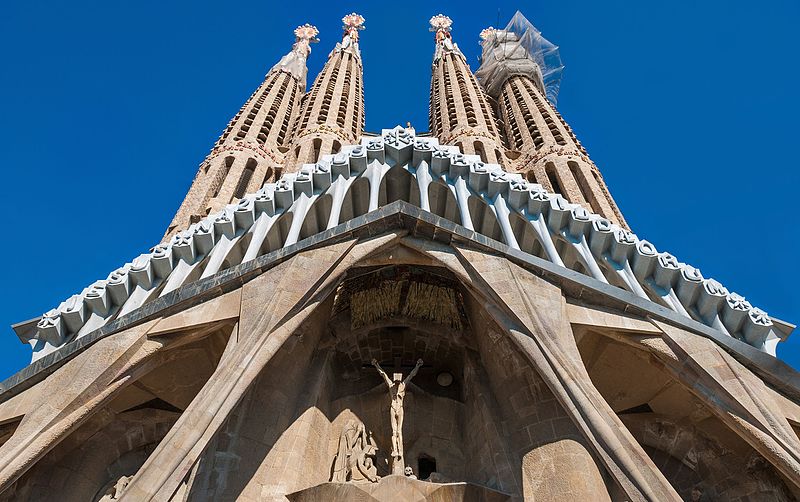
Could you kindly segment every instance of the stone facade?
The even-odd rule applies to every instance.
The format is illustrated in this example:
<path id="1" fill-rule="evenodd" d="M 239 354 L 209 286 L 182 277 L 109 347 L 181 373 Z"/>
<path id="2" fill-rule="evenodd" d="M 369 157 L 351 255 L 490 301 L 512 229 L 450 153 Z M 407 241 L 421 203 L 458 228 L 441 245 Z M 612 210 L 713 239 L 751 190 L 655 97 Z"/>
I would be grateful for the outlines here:
<path id="1" fill-rule="evenodd" d="M 125 476 L 122 500 L 307 500 L 325 493 L 328 500 L 359 498 L 330 480 L 342 428 L 353 419 L 361 422 L 375 437 L 377 474 L 383 478 L 375 486 L 353 485 L 382 501 L 388 485 L 395 497 L 448 488 L 450 500 L 715 500 L 793 500 L 800 487 L 800 444 L 793 428 L 800 416 L 799 389 L 788 382 L 775 388 L 775 369 L 760 367 L 738 346 L 729 354 L 690 322 L 677 323 L 641 306 L 626 305 L 589 289 L 569 286 L 574 277 L 544 272 L 535 259 L 521 260 L 487 241 L 471 240 L 445 220 L 398 219 L 385 211 L 376 219 L 357 218 L 352 225 L 285 253 L 263 255 L 251 266 L 223 273 L 207 293 L 190 284 L 182 288 L 181 298 L 102 337 L 73 358 L 31 378 L 25 392 L 6 391 L 0 417 L 13 431 L 1 447 L 0 488 L 5 499 L 35 499 L 58 492 L 63 500 L 100 499 Z M 427 485 L 399 484 L 390 474 L 388 402 L 385 386 L 369 361 L 406 372 L 418 357 L 426 362 L 406 391 L 405 462 Z"/>
<path id="2" fill-rule="evenodd" d="M 255 192 L 239 194 L 244 177 L 231 171 L 219 181 L 226 202 L 168 240 L 36 320 L 15 325 L 19 337 L 34 348 L 34 363 L 0 384 L 0 500 L 329 501 L 358 500 L 500 501 L 509 500 L 707 501 L 796 500 L 800 494 L 800 375 L 774 357 L 774 348 L 793 328 L 625 229 L 610 198 L 596 207 L 590 198 L 568 200 L 516 172 L 506 151 L 482 159 L 501 145 L 491 113 L 484 115 L 482 143 L 468 152 L 399 126 L 359 140 L 363 118 L 357 33 L 364 19 L 354 14 L 345 18 L 346 32 L 302 107 L 285 90 L 304 87 L 307 47 L 317 30 L 301 26 L 295 49 L 271 71 L 258 95 L 298 121 L 309 111 L 309 135 L 290 139 L 267 126 L 266 142 L 288 157 L 270 164 Z M 489 103 L 443 28 L 446 18 L 436 16 L 438 72 L 464 77 L 472 104 Z M 523 101 L 546 95 L 530 66 L 518 65 L 519 72 L 496 85 L 504 93 L 529 87 Z M 319 127 L 324 106 L 338 106 L 348 118 L 340 136 Z M 228 133 L 258 141 L 259 135 L 237 116 Z M 535 156 L 536 141 L 528 128 L 520 147 Z M 459 104 L 456 117 L 469 116 Z"/>

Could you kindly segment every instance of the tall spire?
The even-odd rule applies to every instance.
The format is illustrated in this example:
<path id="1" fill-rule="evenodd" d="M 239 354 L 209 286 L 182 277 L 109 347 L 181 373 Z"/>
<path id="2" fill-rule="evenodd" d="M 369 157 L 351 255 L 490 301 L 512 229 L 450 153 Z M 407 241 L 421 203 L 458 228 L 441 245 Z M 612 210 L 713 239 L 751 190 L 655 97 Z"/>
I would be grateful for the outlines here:
<path id="1" fill-rule="evenodd" d="M 432 17 L 429 21 L 430 27 L 429 31 L 434 32 L 436 45 L 434 57 L 434 61 L 440 58 L 444 52 L 456 52 L 463 55 L 457 45 L 453 43 L 450 29 L 453 23 L 452 19 L 442 14 L 439 14 Z"/>
<path id="2" fill-rule="evenodd" d="M 292 50 L 267 72 L 264 80 L 229 123 L 212 150 L 202 163 L 185 198 L 165 234 L 164 239 L 196 222 L 208 214 L 261 187 L 263 183 L 274 179 L 280 171 L 285 159 L 286 144 L 290 142 L 291 127 L 300 106 L 300 101 L 305 90 L 307 70 L 306 60 L 311 51 L 310 43 L 317 42 L 318 29 L 308 23 L 294 29 L 295 41 Z"/>
<path id="3" fill-rule="evenodd" d="M 452 39 L 450 30 L 453 21 L 448 17 L 440 14 L 430 19 L 431 32 L 435 32 L 435 48 L 432 75 L 430 101 L 430 130 L 442 143 L 458 145 L 464 153 L 479 155 L 484 162 L 503 164 L 502 149 L 502 142 L 492 109 L 483 90 L 478 84 L 467 64 L 464 56 Z"/>
<path id="4" fill-rule="evenodd" d="M 295 123 L 293 141 L 287 155 L 286 168 L 287 172 L 297 171 L 302 164 L 314 163 L 323 155 L 338 152 L 342 145 L 356 143 L 362 134 L 365 121 L 363 89 L 363 71 L 359 43 L 359 32 L 364 29 L 364 17 L 358 14 L 352 13 L 343 17 L 343 32 L 342 39 L 331 52 L 325 65 L 315 80 L 310 92 L 303 98 L 302 106 Z"/>
<path id="5" fill-rule="evenodd" d="M 562 66 L 557 47 L 545 39 L 535 27 L 519 11 L 505 29 L 487 28 L 481 32 L 482 50 L 481 65 L 475 73 L 486 92 L 497 102 L 509 151 L 506 156 L 514 161 L 507 161 L 509 171 L 523 173 L 526 178 L 562 195 L 570 201 L 580 204 L 614 222 L 626 227 L 625 220 L 609 192 L 600 172 L 551 101 L 557 93 Z"/>

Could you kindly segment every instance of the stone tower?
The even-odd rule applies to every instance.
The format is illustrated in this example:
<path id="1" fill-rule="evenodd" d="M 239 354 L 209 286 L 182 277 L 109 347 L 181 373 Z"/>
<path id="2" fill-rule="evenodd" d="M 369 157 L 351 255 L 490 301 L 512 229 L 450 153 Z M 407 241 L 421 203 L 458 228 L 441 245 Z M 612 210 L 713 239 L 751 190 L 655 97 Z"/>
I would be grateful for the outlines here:
<path id="1" fill-rule="evenodd" d="M 589 210 L 627 228 L 625 221 L 603 180 L 602 175 L 570 128 L 547 97 L 544 78 L 553 74 L 560 75 L 560 60 L 557 56 L 557 48 L 546 39 L 518 12 L 505 30 L 489 28 L 482 32 L 482 64 L 476 73 L 487 93 L 496 101 L 503 124 L 508 151 L 506 164 L 510 171 L 522 173 L 527 180 L 541 184 L 549 190 L 561 194 L 569 201 L 583 205 Z"/>
<path id="2" fill-rule="evenodd" d="M 291 51 L 280 60 L 266 75 L 264 80 L 229 123 L 212 150 L 202 163 L 184 200 L 165 234 L 165 238 L 185 228 L 246 194 L 256 190 L 279 174 L 282 168 L 287 145 L 291 142 L 291 128 L 299 109 L 301 99 L 305 91 L 307 70 L 306 59 L 311 51 L 310 44 L 316 41 L 317 29 L 307 23 L 295 30 L 296 41 Z"/>
<path id="3" fill-rule="evenodd" d="M 288 133 L 303 85 L 308 44 L 317 33 L 309 26 L 299 28 L 295 48 L 271 73 L 219 142 L 224 149 L 210 157 L 208 182 L 202 170 L 190 192 L 200 194 L 169 238 L 81 290 L 40 317 L 13 325 L 19 339 L 33 349 L 32 363 L 0 384 L 0 500 L 137 501 L 553 500 L 558 501 L 798 500 L 800 491 L 800 374 L 775 357 L 775 348 L 795 327 L 771 316 L 690 265 L 630 232 L 610 211 L 611 199 L 594 211 L 601 179 L 584 194 L 569 162 L 595 170 L 552 107 L 552 67 L 531 49 L 519 15 L 503 30 L 486 33 L 480 81 L 489 96 L 497 96 L 512 156 L 502 148 L 488 101 L 449 36 L 447 17 L 436 16 L 437 50 L 432 90 L 433 136 L 399 126 L 362 134 L 361 68 L 356 42 L 361 16 L 345 17 L 346 32 L 305 100 L 295 135 Z M 228 157 L 234 158 L 225 176 L 214 170 Z M 293 159 L 278 176 L 284 147 Z M 547 163 L 553 163 L 558 183 L 548 184 Z M 212 199 L 220 204 L 202 216 Z M 257 162 L 246 177 L 248 159 Z"/>
<path id="4" fill-rule="evenodd" d="M 465 153 L 479 156 L 483 162 L 503 164 L 503 146 L 492 108 L 483 90 L 476 80 L 457 45 L 453 42 L 450 31 L 452 24 L 451 19 L 441 14 L 430 19 L 431 31 L 435 32 L 435 45 L 430 94 L 430 131 L 441 143 L 456 145 Z"/>
<path id="5" fill-rule="evenodd" d="M 322 155 L 337 153 L 343 145 L 354 144 L 361 137 L 365 121 L 362 65 L 359 44 L 359 31 L 363 29 L 364 17 L 354 13 L 343 18 L 344 30 L 342 41 L 336 45 L 309 92 L 305 97 L 295 123 L 293 139 L 286 164 L 287 172 L 296 171 L 301 164 L 315 163 Z"/>

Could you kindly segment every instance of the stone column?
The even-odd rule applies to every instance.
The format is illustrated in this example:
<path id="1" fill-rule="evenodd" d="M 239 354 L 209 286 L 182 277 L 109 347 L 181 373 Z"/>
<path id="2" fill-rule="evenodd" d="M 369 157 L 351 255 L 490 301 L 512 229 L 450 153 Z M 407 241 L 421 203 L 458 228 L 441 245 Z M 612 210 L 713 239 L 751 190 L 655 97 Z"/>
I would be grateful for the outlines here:
<path id="1" fill-rule="evenodd" d="M 505 332 L 505 336 L 524 354 L 532 368 L 539 374 L 590 446 L 593 453 L 613 477 L 630 500 L 681 500 L 677 494 L 593 385 L 582 362 L 569 325 L 561 290 L 504 259 L 456 246 L 458 262 L 448 257 L 445 263 L 456 273 L 465 279 L 485 305 L 488 313 Z M 574 445 L 563 445 L 573 453 Z"/>
<path id="2" fill-rule="evenodd" d="M 279 349 L 333 291 L 344 273 L 354 263 L 395 239 L 395 235 L 391 234 L 360 243 L 351 240 L 298 254 L 242 286 L 241 314 L 238 327 L 215 372 L 181 416 L 176 424 L 137 473 L 124 493 L 122 500 L 165 500 L 172 496 L 190 472 L 235 407 Z M 298 281 L 301 276 L 306 280 Z"/>

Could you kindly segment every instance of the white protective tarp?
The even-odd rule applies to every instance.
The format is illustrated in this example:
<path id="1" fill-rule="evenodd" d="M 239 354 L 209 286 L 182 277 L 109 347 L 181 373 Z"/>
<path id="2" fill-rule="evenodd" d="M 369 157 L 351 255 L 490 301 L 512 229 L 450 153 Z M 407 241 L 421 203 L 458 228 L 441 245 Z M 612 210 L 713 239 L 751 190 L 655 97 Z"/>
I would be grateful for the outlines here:
<path id="1" fill-rule="evenodd" d="M 489 94 L 496 97 L 507 79 L 512 76 L 521 74 L 529 76 L 544 92 L 548 100 L 556 104 L 563 68 L 558 47 L 543 37 L 540 31 L 533 26 L 518 10 L 506 27 L 501 30 L 488 30 L 482 44 L 481 64 L 475 75 Z"/>

